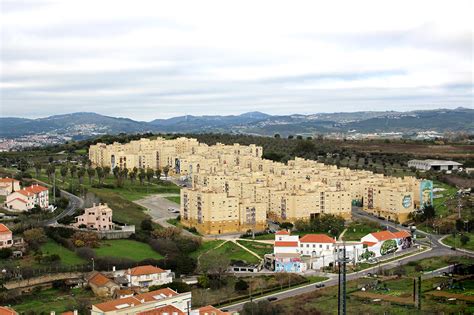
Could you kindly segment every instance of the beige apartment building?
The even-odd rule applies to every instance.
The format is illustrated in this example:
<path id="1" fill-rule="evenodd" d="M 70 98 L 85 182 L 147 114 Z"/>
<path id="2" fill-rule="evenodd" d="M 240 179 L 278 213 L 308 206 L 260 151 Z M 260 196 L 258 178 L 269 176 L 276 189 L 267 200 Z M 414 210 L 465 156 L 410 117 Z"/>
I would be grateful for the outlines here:
<path id="1" fill-rule="evenodd" d="M 89 229 L 93 229 L 98 231 L 102 231 L 113 230 L 114 224 L 112 221 L 113 212 L 111 208 L 109 208 L 107 204 L 93 204 L 93 207 L 87 208 L 84 209 L 84 214 L 80 215 L 75 218 L 76 222 L 72 226 L 79 227 L 85 227 Z"/>
<path id="2" fill-rule="evenodd" d="M 181 190 L 181 217 L 183 225 L 196 228 L 201 234 L 217 234 L 241 232 L 265 229 L 267 217 L 293 222 L 299 219 L 306 219 L 323 214 L 339 215 L 347 219 L 351 217 L 352 203 L 356 201 L 363 204 L 363 210 L 391 220 L 403 222 L 407 220 L 408 214 L 420 206 L 423 196 L 420 192 L 420 180 L 412 177 L 394 178 L 366 171 L 338 167 L 300 158 L 295 158 L 286 164 L 263 159 L 263 148 L 255 145 L 244 146 L 239 144 L 225 145 L 220 143 L 210 146 L 200 143 L 196 139 L 180 138 L 169 140 L 158 138 L 154 140 L 143 139 L 124 144 L 115 143 L 110 145 L 98 144 L 90 147 L 89 155 L 93 165 L 126 168 L 146 168 L 159 169 L 166 166 L 170 168 L 170 174 L 188 178 L 192 185 Z"/>

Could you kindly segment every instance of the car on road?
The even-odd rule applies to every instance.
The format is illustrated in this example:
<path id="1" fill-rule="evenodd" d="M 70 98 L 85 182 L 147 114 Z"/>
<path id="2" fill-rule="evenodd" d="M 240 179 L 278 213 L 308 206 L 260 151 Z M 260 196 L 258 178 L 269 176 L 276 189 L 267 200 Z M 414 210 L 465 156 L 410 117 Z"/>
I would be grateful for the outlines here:
<path id="1" fill-rule="evenodd" d="M 325 284 L 323 283 L 318 283 L 314 286 L 317 288 L 321 288 L 325 287 Z"/>
<path id="2" fill-rule="evenodd" d="M 179 213 L 181 212 L 177 209 L 175 209 L 171 212 L 174 213 Z"/>
<path id="3" fill-rule="evenodd" d="M 279 298 L 275 297 L 268 297 L 267 300 L 271 302 L 274 301 L 275 301 Z"/>

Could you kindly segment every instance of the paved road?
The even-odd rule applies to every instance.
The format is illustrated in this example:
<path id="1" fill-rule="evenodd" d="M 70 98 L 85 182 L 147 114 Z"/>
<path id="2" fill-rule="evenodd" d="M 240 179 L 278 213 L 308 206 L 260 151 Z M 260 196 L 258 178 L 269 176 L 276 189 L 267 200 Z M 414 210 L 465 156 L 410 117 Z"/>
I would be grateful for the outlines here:
<path id="1" fill-rule="evenodd" d="M 69 199 L 69 201 L 68 205 L 64 211 L 55 217 L 41 222 L 41 224 L 46 225 L 56 224 L 58 220 L 67 216 L 73 215 L 76 211 L 77 209 L 82 208 L 83 208 L 84 204 L 84 200 L 81 198 L 64 190 L 60 190 L 61 196 L 65 197 Z M 53 186 L 49 184 L 35 179 L 35 180 L 43 185 L 51 188 Z"/>
<path id="2" fill-rule="evenodd" d="M 180 205 L 173 202 L 165 198 L 167 196 L 177 196 L 177 194 L 161 194 L 159 195 L 151 195 L 141 199 L 134 202 L 146 208 L 147 209 L 147 213 L 151 216 L 153 221 L 159 224 L 164 227 L 175 227 L 166 221 L 178 217 L 179 213 L 174 213 L 168 210 L 169 208 L 175 209 L 179 211 Z M 184 229 L 183 228 L 182 234 L 195 237 L 196 235 Z"/>

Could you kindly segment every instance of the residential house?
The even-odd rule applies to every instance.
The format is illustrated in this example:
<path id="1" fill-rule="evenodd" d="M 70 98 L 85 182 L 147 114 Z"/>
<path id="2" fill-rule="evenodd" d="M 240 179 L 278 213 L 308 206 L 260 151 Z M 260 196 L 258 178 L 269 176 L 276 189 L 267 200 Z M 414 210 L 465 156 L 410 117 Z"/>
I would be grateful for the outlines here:
<path id="1" fill-rule="evenodd" d="M 109 301 L 92 305 L 91 315 L 118 315 L 139 314 L 146 311 L 151 311 L 167 305 L 172 305 L 179 310 L 187 314 L 188 311 L 191 311 L 190 307 L 191 303 L 191 292 L 179 293 L 169 288 L 165 288 L 133 296 Z"/>
<path id="2" fill-rule="evenodd" d="M 13 244 L 13 236 L 12 232 L 8 227 L 3 224 L 0 223 L 0 249 L 3 248 L 8 248 L 12 246 Z"/>
<path id="3" fill-rule="evenodd" d="M 110 279 L 105 276 L 99 272 L 93 272 L 92 276 L 89 278 L 88 283 L 95 295 L 101 297 L 110 297 L 114 296 L 115 292 L 120 289 L 120 286 Z"/>
<path id="4" fill-rule="evenodd" d="M 112 221 L 113 210 L 105 204 L 100 204 L 96 205 L 94 202 L 93 207 L 84 209 L 84 214 L 76 217 L 76 221 L 73 225 L 77 227 L 83 227 L 100 231 L 107 230 L 111 230 L 115 227 Z"/>
<path id="5" fill-rule="evenodd" d="M 125 276 L 127 277 L 129 286 L 138 286 L 142 288 L 157 285 L 161 285 L 173 282 L 173 273 L 169 270 L 164 270 L 160 268 L 150 265 L 146 265 L 144 266 L 140 266 L 130 269 L 125 272 Z"/>
<path id="6" fill-rule="evenodd" d="M 17 191 L 21 189 L 20 185 L 20 181 L 11 178 L 5 177 L 7 178 L 0 178 L 0 195 L 5 196 L 9 195 L 10 194 L 15 191 Z"/>
<path id="7" fill-rule="evenodd" d="M 48 188 L 35 184 L 33 185 L 13 192 L 7 196 L 6 200 L 6 204 L 7 208 L 13 210 L 22 212 L 27 211 L 37 206 L 38 206 L 44 209 L 49 207 L 49 193 Z"/>
<path id="8" fill-rule="evenodd" d="M 368 259 L 374 257 L 379 257 L 402 250 L 409 248 L 412 244 L 412 237 L 410 233 L 406 231 L 402 230 L 397 232 L 383 231 L 371 233 L 363 237 L 362 237 L 361 241 L 364 245 L 364 251 L 362 254 L 364 259 Z"/>

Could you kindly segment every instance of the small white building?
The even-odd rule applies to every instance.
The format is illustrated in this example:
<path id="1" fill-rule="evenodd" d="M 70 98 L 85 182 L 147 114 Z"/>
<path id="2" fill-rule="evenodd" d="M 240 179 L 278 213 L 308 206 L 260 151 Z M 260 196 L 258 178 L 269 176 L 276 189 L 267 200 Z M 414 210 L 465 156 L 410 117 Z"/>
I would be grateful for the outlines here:
<path id="1" fill-rule="evenodd" d="M 125 273 L 125 277 L 127 278 L 129 287 L 139 286 L 141 288 L 170 283 L 173 281 L 173 273 L 169 270 L 164 270 L 160 268 L 150 265 L 144 265 L 129 269 Z"/>
<path id="2" fill-rule="evenodd" d="M 48 188 L 35 184 L 33 185 L 13 192 L 7 196 L 5 205 L 6 204 L 7 208 L 11 210 L 24 212 L 30 210 L 36 206 L 40 206 L 43 210 L 49 207 L 49 193 Z"/>
<path id="3" fill-rule="evenodd" d="M 417 169 L 427 171 L 431 170 L 438 171 L 447 171 L 449 172 L 453 170 L 458 170 L 462 165 L 463 164 L 456 162 L 452 161 L 438 160 L 434 160 L 428 159 L 426 160 L 409 160 L 408 163 L 408 167 L 413 167 Z"/>
<path id="4" fill-rule="evenodd" d="M 8 227 L 3 224 L 0 223 L 0 249 L 4 248 L 8 248 L 13 246 L 13 236 L 12 232 Z"/>
<path id="5" fill-rule="evenodd" d="M 10 194 L 15 191 L 21 190 L 20 183 L 18 180 L 6 177 L 7 178 L 0 178 L 0 195 L 5 196 L 9 195 Z"/>
<path id="6" fill-rule="evenodd" d="M 375 257 L 379 257 L 402 250 L 409 248 L 412 244 L 412 237 L 410 233 L 406 231 L 391 232 L 389 231 L 381 231 L 379 232 L 374 232 L 362 237 L 361 241 L 364 245 L 364 250 L 360 257 L 362 259 L 369 259 Z"/>

